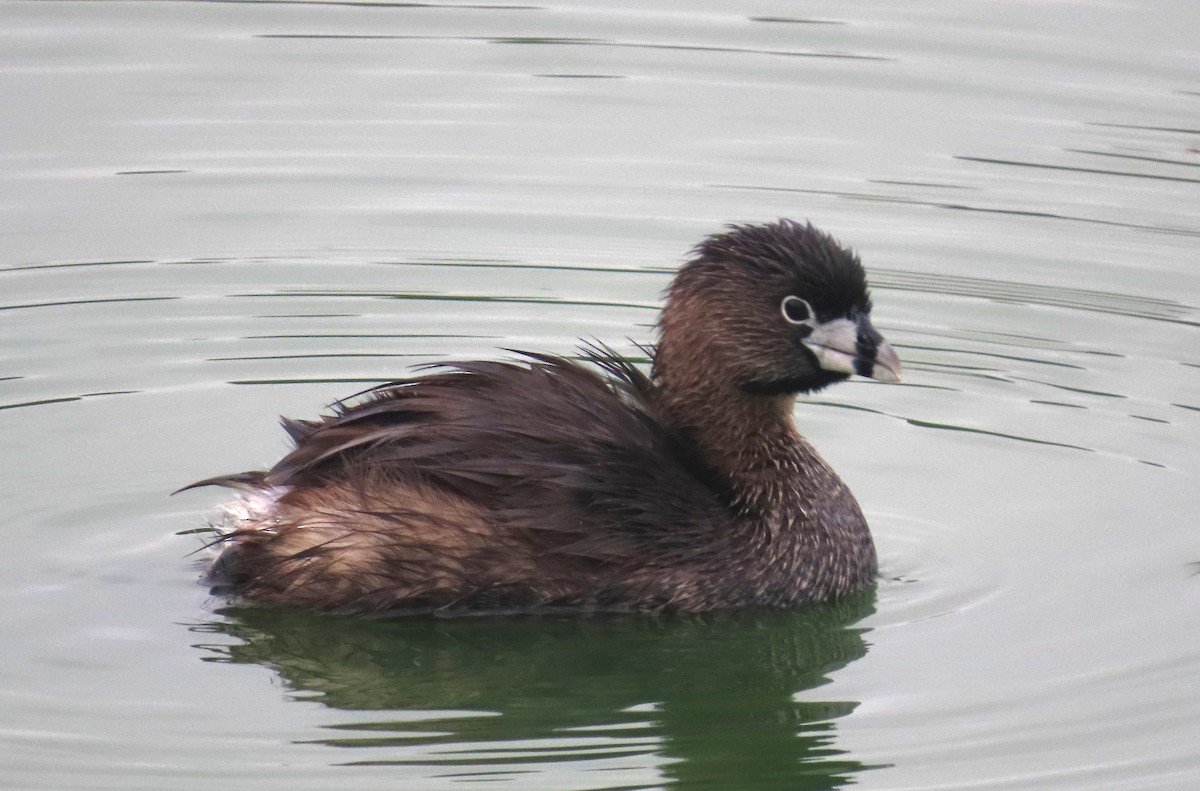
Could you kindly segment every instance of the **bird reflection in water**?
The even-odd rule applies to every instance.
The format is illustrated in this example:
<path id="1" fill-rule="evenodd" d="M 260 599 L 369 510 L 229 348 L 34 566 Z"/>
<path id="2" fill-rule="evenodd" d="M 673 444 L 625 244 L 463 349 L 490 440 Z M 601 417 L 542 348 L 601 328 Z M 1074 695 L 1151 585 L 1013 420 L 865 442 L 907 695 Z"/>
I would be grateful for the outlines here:
<path id="1" fill-rule="evenodd" d="M 835 721 L 855 710 L 856 702 L 796 700 L 800 694 L 826 683 L 830 674 L 866 654 L 865 629 L 854 625 L 874 611 L 875 592 L 867 590 L 832 603 L 788 611 L 655 616 L 401 618 L 390 620 L 342 619 L 304 613 L 240 607 L 220 611 L 221 619 L 191 627 L 196 632 L 237 638 L 233 644 L 206 642 L 207 661 L 259 664 L 273 669 L 300 700 L 320 702 L 333 709 L 379 714 L 329 726 L 339 734 L 313 740 L 349 751 L 332 758 L 331 764 L 403 765 L 427 776 L 500 780 L 555 767 L 555 772 L 591 770 L 581 787 L 626 788 L 678 783 L 685 787 L 825 789 L 843 787 L 868 767 L 839 751 L 834 744 Z"/>

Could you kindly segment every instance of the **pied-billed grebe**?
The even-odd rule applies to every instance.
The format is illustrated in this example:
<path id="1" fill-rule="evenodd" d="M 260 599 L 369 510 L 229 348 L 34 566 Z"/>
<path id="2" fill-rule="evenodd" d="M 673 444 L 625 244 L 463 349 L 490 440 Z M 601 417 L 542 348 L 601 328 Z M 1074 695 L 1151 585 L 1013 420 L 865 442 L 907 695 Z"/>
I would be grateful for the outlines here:
<path id="1" fill-rule="evenodd" d="M 776 607 L 827 599 L 867 586 L 876 574 L 876 555 L 864 517 L 850 491 L 792 425 L 792 398 L 857 374 L 897 382 L 899 358 L 872 325 L 865 272 L 856 256 L 810 224 L 785 221 L 733 227 L 698 244 L 666 292 L 650 377 L 601 346 L 586 350 L 587 366 L 551 355 L 525 353 L 520 361 L 448 363 L 425 375 L 373 388 L 316 421 L 283 420 L 296 448 L 269 470 L 202 480 L 242 490 L 241 498 L 229 507 L 222 552 L 210 573 L 217 590 L 251 602 L 343 612 L 582 609 L 611 610 Z"/>

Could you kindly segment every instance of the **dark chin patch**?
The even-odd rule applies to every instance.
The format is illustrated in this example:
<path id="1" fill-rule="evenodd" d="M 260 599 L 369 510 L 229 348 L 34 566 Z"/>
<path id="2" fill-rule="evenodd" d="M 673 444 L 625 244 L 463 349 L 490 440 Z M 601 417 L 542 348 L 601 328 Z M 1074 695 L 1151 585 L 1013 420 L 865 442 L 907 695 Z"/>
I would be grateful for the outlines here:
<path id="1" fill-rule="evenodd" d="M 744 392 L 758 396 L 775 396 L 818 391 L 830 385 L 847 379 L 849 375 L 844 373 L 828 371 L 822 369 L 808 376 L 777 379 L 759 379 L 743 381 L 739 385 Z"/>

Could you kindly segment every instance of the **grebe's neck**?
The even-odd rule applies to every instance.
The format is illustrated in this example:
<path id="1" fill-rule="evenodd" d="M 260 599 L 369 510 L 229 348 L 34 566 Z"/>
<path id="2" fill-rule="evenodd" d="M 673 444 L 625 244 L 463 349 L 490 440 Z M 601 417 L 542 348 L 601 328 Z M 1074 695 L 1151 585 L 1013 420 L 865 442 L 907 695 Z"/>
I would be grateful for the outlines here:
<path id="1" fill-rule="evenodd" d="M 726 486 L 726 496 L 738 516 L 733 526 L 744 540 L 741 546 L 752 560 L 743 564 L 744 583 L 761 591 L 764 599 L 787 602 L 840 595 L 870 583 L 876 572 L 876 554 L 866 521 L 848 488 L 796 429 L 792 419 L 793 395 L 767 396 L 746 392 L 724 377 L 710 375 L 701 361 L 674 359 L 670 348 L 660 346 L 653 368 L 656 396 L 665 419 L 693 444 L 695 451 Z"/>
<path id="2" fill-rule="evenodd" d="M 690 440 L 698 454 L 726 485 L 733 504 L 743 515 L 770 526 L 773 533 L 781 523 L 792 521 L 789 511 L 797 498 L 797 487 L 803 485 L 805 457 L 810 454 L 821 467 L 825 466 L 796 430 L 792 417 L 794 397 L 790 395 L 765 396 L 746 392 L 717 372 L 707 371 L 701 360 L 674 360 L 672 346 L 660 346 L 655 357 L 653 375 L 660 406 L 668 422 Z"/>

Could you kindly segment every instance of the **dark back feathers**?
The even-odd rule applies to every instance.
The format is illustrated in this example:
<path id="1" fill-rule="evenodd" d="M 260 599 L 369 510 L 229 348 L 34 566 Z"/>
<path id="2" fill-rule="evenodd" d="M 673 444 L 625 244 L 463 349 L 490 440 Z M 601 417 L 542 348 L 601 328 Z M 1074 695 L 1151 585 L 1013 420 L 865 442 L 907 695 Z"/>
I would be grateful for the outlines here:
<path id="1" fill-rule="evenodd" d="M 321 421 L 284 421 L 297 446 L 265 475 L 266 486 L 317 486 L 325 476 L 369 479 L 372 469 L 391 476 L 408 474 L 483 507 L 508 527 L 526 531 L 546 550 L 609 559 L 713 546 L 720 536 L 704 536 L 731 519 L 724 494 L 686 441 L 666 425 L 654 404 L 654 384 L 635 366 L 601 346 L 585 350 L 586 366 L 563 358 L 526 352 L 521 362 L 479 361 L 439 364 L 423 377 L 386 384 L 335 406 L 335 413 Z"/>

